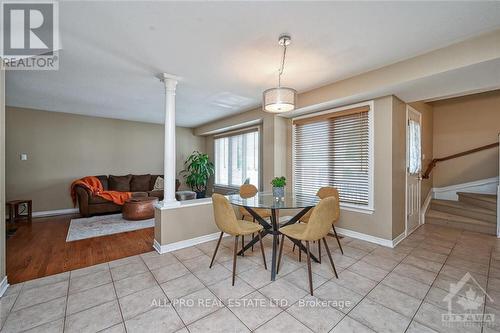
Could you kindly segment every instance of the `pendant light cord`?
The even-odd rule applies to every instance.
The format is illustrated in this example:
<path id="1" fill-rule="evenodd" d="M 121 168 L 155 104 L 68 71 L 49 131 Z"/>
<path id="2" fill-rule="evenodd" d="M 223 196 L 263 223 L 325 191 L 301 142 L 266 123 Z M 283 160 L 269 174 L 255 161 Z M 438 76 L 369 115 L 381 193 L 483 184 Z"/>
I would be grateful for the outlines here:
<path id="1" fill-rule="evenodd" d="M 283 47 L 284 48 L 283 53 L 281 64 L 281 66 L 279 70 L 279 76 L 278 83 L 278 87 L 281 87 L 281 75 L 283 74 L 284 70 L 285 61 L 287 46 L 288 45 L 284 44 Z"/>

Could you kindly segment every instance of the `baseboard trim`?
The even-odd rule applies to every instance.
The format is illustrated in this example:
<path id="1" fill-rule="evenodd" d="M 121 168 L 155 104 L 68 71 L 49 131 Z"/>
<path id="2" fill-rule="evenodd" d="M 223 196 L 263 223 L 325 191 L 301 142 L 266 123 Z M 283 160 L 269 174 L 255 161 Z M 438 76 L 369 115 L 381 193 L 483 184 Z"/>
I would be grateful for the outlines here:
<path id="1" fill-rule="evenodd" d="M 0 297 L 2 297 L 6 291 L 9 286 L 8 280 L 6 275 L 1 282 L 0 285 Z"/>
<path id="2" fill-rule="evenodd" d="M 64 215 L 78 213 L 80 209 L 76 208 L 72 208 L 70 209 L 65 209 L 55 210 L 45 211 L 33 212 L 32 216 L 35 217 L 46 217 L 51 216 Z"/>
<path id="3" fill-rule="evenodd" d="M 404 240 L 407 236 L 405 232 L 404 232 L 392 240 L 392 248 L 396 247 L 400 242 Z M 412 232 L 418 228 L 417 226 Z"/>
<path id="4" fill-rule="evenodd" d="M 381 238 L 374 236 L 358 232 L 347 229 L 336 227 L 335 228 L 337 232 L 337 233 L 343 236 L 354 238 L 366 241 L 387 247 L 393 248 L 395 246 L 394 241 L 395 240 L 390 240 Z M 401 235 L 395 238 L 396 241 Z M 404 237 L 404 232 L 403 234 L 403 239 Z M 399 239 L 398 242 L 400 241 Z"/>
<path id="5" fill-rule="evenodd" d="M 429 209 L 431 201 L 434 195 L 434 189 L 430 189 L 426 198 L 421 208 L 421 224 L 425 224 L 425 217 L 428 209 Z"/>
<path id="6" fill-rule="evenodd" d="M 189 247 L 195 245 L 199 244 L 218 239 L 220 236 L 220 231 L 215 233 L 209 234 L 194 238 L 164 245 L 159 244 L 155 238 L 153 246 L 156 251 L 160 254 L 162 254 Z M 227 233 L 224 237 L 230 236 Z"/>

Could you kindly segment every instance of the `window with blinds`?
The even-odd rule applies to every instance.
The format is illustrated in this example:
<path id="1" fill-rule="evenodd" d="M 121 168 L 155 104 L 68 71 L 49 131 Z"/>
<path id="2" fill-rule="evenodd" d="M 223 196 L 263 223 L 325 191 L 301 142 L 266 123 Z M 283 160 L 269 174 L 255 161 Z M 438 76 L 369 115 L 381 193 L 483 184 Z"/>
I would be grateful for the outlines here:
<path id="1" fill-rule="evenodd" d="M 294 143 L 294 190 L 306 194 L 315 195 L 319 188 L 325 186 L 335 186 L 339 191 L 341 204 L 371 208 L 370 169 L 370 141 L 369 106 L 349 110 L 334 112 L 312 117 L 294 120 L 294 133 L 293 137 Z"/>
<path id="2" fill-rule="evenodd" d="M 214 137 L 215 185 L 230 187 L 239 187 L 248 179 L 249 183 L 253 184 L 259 187 L 259 173 L 260 168 L 259 157 L 260 145 L 258 128 L 252 128 L 240 131 Z"/>

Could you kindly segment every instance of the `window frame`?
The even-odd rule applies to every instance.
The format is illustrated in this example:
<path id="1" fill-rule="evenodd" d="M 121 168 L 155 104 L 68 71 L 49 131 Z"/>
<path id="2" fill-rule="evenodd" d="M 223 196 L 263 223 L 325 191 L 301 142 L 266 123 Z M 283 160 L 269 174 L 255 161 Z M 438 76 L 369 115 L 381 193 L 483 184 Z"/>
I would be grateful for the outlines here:
<path id="1" fill-rule="evenodd" d="M 225 132 L 220 133 L 213 135 L 213 140 L 214 162 L 216 158 L 215 153 L 216 139 L 226 138 L 248 133 L 254 132 L 258 132 L 258 144 L 259 152 L 258 157 L 259 161 L 258 170 L 258 184 L 253 184 L 260 190 L 262 187 L 262 181 L 263 177 L 262 172 L 263 168 L 262 161 L 262 150 L 263 146 L 262 133 L 262 127 L 260 123 L 259 125 L 255 125 Z M 216 184 L 214 175 L 214 180 L 213 187 L 217 189 L 227 190 L 231 191 L 238 190 L 240 186 L 231 185 L 229 175 L 228 176 L 228 185 L 224 184 Z"/>
<path id="2" fill-rule="evenodd" d="M 373 214 L 375 210 L 374 205 L 374 100 L 369 101 L 326 110 L 312 113 L 292 118 L 292 122 L 297 120 L 311 118 L 344 111 L 361 107 L 369 107 L 368 116 L 368 194 L 368 205 L 359 205 L 340 202 L 340 207 L 344 210 L 367 214 Z M 292 187 L 295 187 L 295 139 L 295 125 L 292 125 L 291 131 L 292 139 L 291 150 L 292 148 L 292 167 L 291 165 L 292 173 Z"/>

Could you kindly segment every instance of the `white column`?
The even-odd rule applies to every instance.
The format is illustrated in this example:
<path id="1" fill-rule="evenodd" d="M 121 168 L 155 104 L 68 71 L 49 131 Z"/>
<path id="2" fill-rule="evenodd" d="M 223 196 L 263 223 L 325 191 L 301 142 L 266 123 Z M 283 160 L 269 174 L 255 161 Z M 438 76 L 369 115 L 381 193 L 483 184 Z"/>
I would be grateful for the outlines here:
<path id="1" fill-rule="evenodd" d="M 177 77 L 164 73 L 161 74 L 161 79 L 165 86 L 165 114 L 164 137 L 164 194 L 163 207 L 171 207 L 180 205 L 180 202 L 177 201 L 175 197 L 176 169 L 176 157 L 175 114 L 175 95 L 177 82 Z"/>

